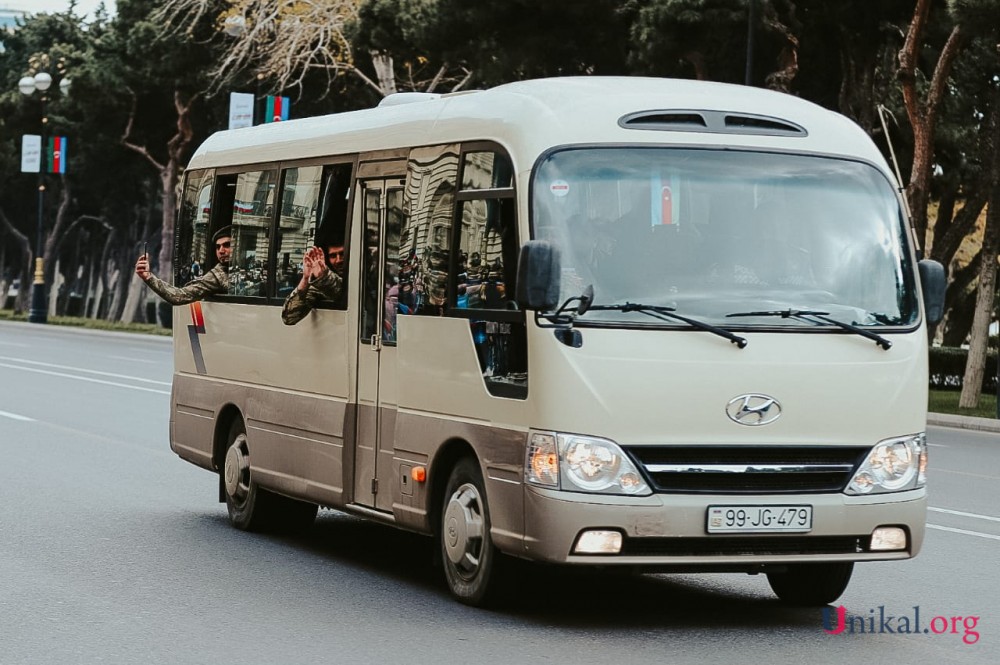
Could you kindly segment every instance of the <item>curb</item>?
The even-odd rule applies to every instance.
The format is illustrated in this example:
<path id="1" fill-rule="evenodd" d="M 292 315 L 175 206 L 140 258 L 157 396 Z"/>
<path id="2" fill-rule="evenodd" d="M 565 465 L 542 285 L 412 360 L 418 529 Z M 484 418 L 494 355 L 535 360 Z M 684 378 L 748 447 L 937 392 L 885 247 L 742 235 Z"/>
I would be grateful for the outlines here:
<path id="1" fill-rule="evenodd" d="M 980 431 L 1000 433 L 1000 420 L 987 418 L 956 415 L 950 414 L 928 413 L 927 420 L 928 425 L 962 429 Z"/>

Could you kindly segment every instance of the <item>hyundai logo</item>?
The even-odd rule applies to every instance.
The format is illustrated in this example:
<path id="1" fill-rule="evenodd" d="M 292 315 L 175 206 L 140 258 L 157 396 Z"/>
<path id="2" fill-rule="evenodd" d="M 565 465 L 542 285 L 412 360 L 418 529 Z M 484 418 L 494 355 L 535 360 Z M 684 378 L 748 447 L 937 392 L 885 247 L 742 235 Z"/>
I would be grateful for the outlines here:
<path id="1" fill-rule="evenodd" d="M 741 425 L 754 426 L 762 426 L 773 422 L 781 416 L 781 406 L 775 398 L 761 394 L 744 394 L 733 399 L 727 404 L 726 413 L 731 420 Z"/>

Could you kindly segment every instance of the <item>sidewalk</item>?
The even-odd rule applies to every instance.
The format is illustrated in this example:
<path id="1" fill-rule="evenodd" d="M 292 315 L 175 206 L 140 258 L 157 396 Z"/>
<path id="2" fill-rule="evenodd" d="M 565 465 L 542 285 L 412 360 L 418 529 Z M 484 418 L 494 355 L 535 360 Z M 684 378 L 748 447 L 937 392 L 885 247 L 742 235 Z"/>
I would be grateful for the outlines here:
<path id="1" fill-rule="evenodd" d="M 928 425 L 992 432 L 996 432 L 1000 433 L 1000 420 L 995 419 L 948 414 L 932 413 L 928 413 L 927 420 Z"/>

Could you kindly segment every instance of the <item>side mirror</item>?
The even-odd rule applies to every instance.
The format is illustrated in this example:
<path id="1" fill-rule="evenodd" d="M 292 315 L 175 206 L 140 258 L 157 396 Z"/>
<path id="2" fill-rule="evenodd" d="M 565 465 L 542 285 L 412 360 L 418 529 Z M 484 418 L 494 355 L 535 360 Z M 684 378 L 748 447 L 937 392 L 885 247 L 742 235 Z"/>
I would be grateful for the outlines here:
<path id="1" fill-rule="evenodd" d="M 944 267 L 939 262 L 932 260 L 922 260 L 917 264 L 921 282 L 925 313 L 928 324 L 935 324 L 940 322 L 943 317 L 946 287 L 946 281 Z"/>
<path id="2" fill-rule="evenodd" d="M 557 308 L 560 289 L 561 266 L 559 252 L 550 242 L 541 240 L 528 241 L 521 249 L 518 264 L 516 300 L 520 309 L 551 310 Z"/>

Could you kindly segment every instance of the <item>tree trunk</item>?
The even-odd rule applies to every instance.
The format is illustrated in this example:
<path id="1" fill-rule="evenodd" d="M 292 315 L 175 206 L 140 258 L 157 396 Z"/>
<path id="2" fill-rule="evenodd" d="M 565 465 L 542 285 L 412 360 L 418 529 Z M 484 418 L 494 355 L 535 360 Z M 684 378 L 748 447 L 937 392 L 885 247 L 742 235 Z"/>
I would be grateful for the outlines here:
<path id="1" fill-rule="evenodd" d="M 964 33 L 960 23 L 954 26 L 940 55 L 927 89 L 926 97 L 921 99 L 917 89 L 916 67 L 922 50 L 924 33 L 932 0 L 918 0 L 914 12 L 899 59 L 898 77 L 901 85 L 904 103 L 914 136 L 914 151 L 909 183 L 907 190 L 913 225 L 921 245 L 925 245 L 928 225 L 927 209 L 929 200 L 929 188 L 933 162 L 936 121 L 942 100 L 947 90 L 946 83 L 953 67 L 954 62 L 964 43 Z"/>
<path id="2" fill-rule="evenodd" d="M 122 276 L 128 280 L 127 295 L 120 319 L 123 323 L 146 322 L 145 301 L 146 303 L 146 291 L 144 282 L 132 271 L 127 273 L 123 271 Z"/>
<path id="3" fill-rule="evenodd" d="M 393 60 L 392 56 L 385 52 L 380 52 L 374 51 L 371 53 L 372 61 L 378 83 L 378 87 L 384 97 L 397 91 Z"/>
<path id="4" fill-rule="evenodd" d="M 800 44 L 799 39 L 794 31 L 801 27 L 795 16 L 795 6 L 791 3 L 782 3 L 785 15 L 780 17 L 775 2 L 764 3 L 762 23 L 767 30 L 777 35 L 781 41 L 782 45 L 776 60 L 776 69 L 765 77 L 765 86 L 770 89 L 791 94 L 792 88 L 792 83 L 799 71 L 798 55 Z"/>
<path id="5" fill-rule="evenodd" d="M 993 316 L 997 271 L 997 256 L 1000 249 L 1000 91 L 994 91 L 987 132 L 984 138 L 986 153 L 993 157 L 989 161 L 990 198 L 985 225 L 975 311 L 971 333 L 969 348 L 959 408 L 974 408 L 978 406 L 986 360 L 989 326 Z"/>
<path id="6" fill-rule="evenodd" d="M 1000 248 L 1000 187 L 995 187 L 995 193 L 991 200 L 987 218 L 986 232 L 983 245 L 976 299 L 969 349 L 959 404 L 959 408 L 974 408 L 978 407 L 986 361 L 989 325 L 993 316 L 993 307 L 996 288 L 997 266 L 997 255 Z"/>
<path id="7" fill-rule="evenodd" d="M 33 279 L 32 270 L 32 254 L 29 239 L 11 224 L 2 209 L 0 209 L 0 224 L 13 238 L 22 256 L 19 291 L 14 304 L 15 312 L 25 312 L 29 302 L 29 295 Z"/>
<path id="8" fill-rule="evenodd" d="M 64 232 L 67 226 L 68 215 L 71 199 L 71 190 L 69 181 L 62 175 L 60 179 L 62 185 L 59 204 L 57 210 L 54 226 L 45 239 L 43 254 L 44 261 L 45 283 L 51 285 L 55 283 L 56 266 L 58 262 L 57 250 Z"/>
<path id="9" fill-rule="evenodd" d="M 126 301 L 129 281 L 129 273 L 120 269 L 115 269 L 111 281 L 112 286 L 111 295 L 111 302 L 109 306 L 108 317 L 108 321 L 123 321 L 122 317 Z"/>
<path id="10" fill-rule="evenodd" d="M 60 291 L 65 283 L 65 280 L 59 270 L 59 259 L 52 261 L 53 264 L 51 272 L 52 277 L 47 280 L 46 283 L 48 290 L 48 317 L 53 317 L 62 314 L 59 297 Z M 46 269 L 47 274 L 50 271 Z M 48 260 L 45 265 L 48 265 Z"/>

